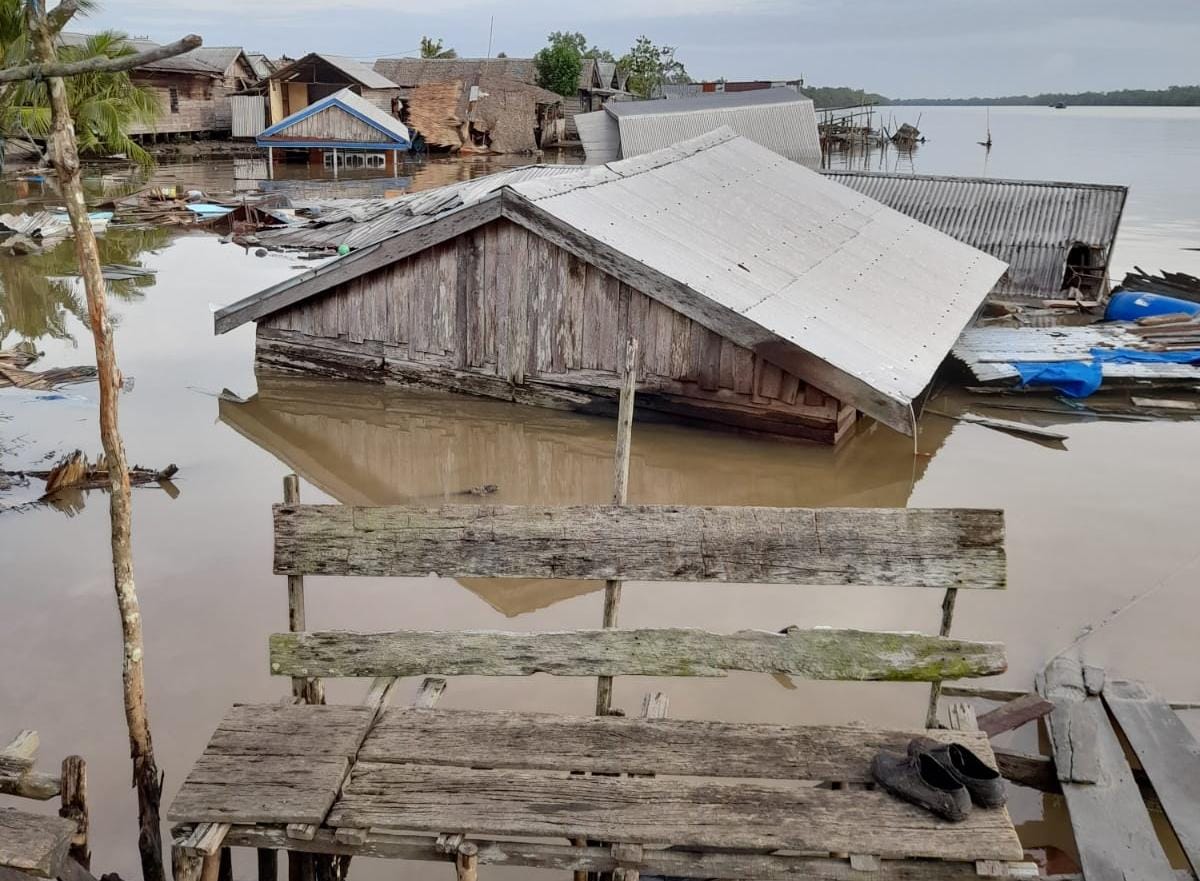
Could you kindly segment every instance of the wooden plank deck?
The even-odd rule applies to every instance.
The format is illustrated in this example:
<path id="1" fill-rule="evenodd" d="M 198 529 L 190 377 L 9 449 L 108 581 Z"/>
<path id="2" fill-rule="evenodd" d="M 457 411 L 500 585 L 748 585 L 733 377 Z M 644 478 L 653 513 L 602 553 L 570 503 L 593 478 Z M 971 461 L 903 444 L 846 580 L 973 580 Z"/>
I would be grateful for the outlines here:
<path id="1" fill-rule="evenodd" d="M 374 708 L 357 706 L 291 705 L 240 705 L 230 709 L 202 756 L 197 760 L 170 809 L 167 820 L 193 822 L 321 824 L 334 801 L 352 761 L 374 717 Z"/>
<path id="2" fill-rule="evenodd" d="M 1006 810 L 976 810 L 966 823 L 950 824 L 877 790 L 820 788 L 813 783 L 828 776 L 865 780 L 870 757 L 880 745 L 901 747 L 914 732 L 891 732 L 845 726 L 799 728 L 768 725 L 405 709 L 385 710 L 369 733 L 345 707 L 267 705 L 234 707 L 168 812 L 172 822 L 219 821 L 280 827 L 300 823 L 323 823 L 325 827 L 437 834 L 461 829 L 480 836 L 530 836 L 709 848 L 765 848 L 818 853 L 853 852 L 894 859 L 1020 860 L 1023 852 Z M 359 757 L 340 793 L 325 763 L 343 763 L 352 744 Z M 938 736 L 967 743 L 990 761 L 987 737 L 975 732 L 939 732 Z M 620 772 L 689 775 L 676 777 L 604 776 Z M 316 738 L 338 738 L 337 747 L 317 746 Z M 603 772 L 599 777 L 570 772 L 586 770 Z M 263 738 L 249 738 L 254 729 L 266 732 Z"/>
<path id="3" fill-rule="evenodd" d="M 1077 660 L 1059 656 L 1038 677 L 1038 691 L 1056 706 L 1048 718 L 1052 750 L 1081 860 L 1084 878 L 1090 881 L 1178 881 L 1159 842 L 1131 770 L 1099 696 L 1085 688 L 1084 671 Z"/>
<path id="4" fill-rule="evenodd" d="M 1103 687 L 1103 697 L 1150 780 L 1186 855 L 1194 870 L 1200 871 L 1200 745 L 1180 718 L 1152 688 L 1140 682 L 1108 679 Z"/>
<path id="5" fill-rule="evenodd" d="M 63 865 L 77 825 L 73 822 L 59 817 L 31 813 L 11 808 L 1 808 L 0 813 L 0 868 L 14 869 L 36 877 L 53 878 L 57 876 Z"/>

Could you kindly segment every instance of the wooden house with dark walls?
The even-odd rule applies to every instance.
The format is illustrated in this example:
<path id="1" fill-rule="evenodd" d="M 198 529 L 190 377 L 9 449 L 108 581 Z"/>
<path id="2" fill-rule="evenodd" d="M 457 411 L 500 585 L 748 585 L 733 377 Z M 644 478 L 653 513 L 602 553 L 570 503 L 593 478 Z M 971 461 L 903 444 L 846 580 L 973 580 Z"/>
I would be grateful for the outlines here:
<path id="1" fill-rule="evenodd" d="M 852 432 L 859 411 L 907 434 L 915 423 L 911 406 L 1005 268 L 1002 262 L 782 157 L 726 128 L 633 159 L 530 176 L 477 180 L 448 194 L 418 194 L 435 212 L 413 220 L 403 231 L 216 312 L 217 333 L 256 321 L 258 367 L 380 381 L 408 382 L 559 408 L 608 413 L 616 407 L 625 339 L 639 340 L 638 405 L 647 409 L 758 432 L 836 443 Z"/>

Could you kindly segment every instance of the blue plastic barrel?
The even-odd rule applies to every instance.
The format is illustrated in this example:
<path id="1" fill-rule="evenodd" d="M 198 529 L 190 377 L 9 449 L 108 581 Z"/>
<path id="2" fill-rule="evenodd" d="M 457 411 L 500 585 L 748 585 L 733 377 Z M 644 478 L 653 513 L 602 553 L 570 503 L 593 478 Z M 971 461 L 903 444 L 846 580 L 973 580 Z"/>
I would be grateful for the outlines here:
<path id="1" fill-rule="evenodd" d="M 1192 315 L 1200 314 L 1200 303 L 1152 293 L 1131 291 L 1123 291 L 1112 295 L 1106 309 L 1105 318 L 1111 320 L 1132 321 L 1149 316 L 1181 313 Z"/>

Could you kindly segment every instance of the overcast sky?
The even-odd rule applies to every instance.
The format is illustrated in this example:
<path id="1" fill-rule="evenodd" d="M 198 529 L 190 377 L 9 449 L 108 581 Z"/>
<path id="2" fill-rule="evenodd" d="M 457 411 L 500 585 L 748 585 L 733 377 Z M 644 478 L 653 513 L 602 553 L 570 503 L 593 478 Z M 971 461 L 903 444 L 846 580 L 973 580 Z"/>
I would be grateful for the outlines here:
<path id="1" fill-rule="evenodd" d="M 111 28 L 164 41 L 195 31 L 210 45 L 239 45 L 275 56 L 321 51 L 361 58 L 413 54 L 423 33 L 443 39 L 463 56 L 486 56 L 490 18 L 496 19 L 493 51 L 526 57 L 542 46 L 551 30 L 578 30 L 619 57 L 641 33 L 660 44 L 674 45 L 694 79 L 787 79 L 801 77 L 813 85 L 851 85 L 895 97 L 946 97 L 1159 87 L 1200 82 L 1200 2 L 1196 0 L 1090 0 L 1086 3 L 1051 0 L 630 0 L 535 0 L 503 3 L 481 0 L 102 0 L 102 10 L 76 24 L 76 30 Z"/>

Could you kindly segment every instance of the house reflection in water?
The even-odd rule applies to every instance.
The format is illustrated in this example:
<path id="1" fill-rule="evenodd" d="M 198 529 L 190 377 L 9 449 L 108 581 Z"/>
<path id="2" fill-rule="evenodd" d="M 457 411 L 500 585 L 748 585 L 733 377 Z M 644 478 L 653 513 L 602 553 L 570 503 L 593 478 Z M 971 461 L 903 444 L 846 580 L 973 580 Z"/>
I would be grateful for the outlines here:
<path id="1" fill-rule="evenodd" d="M 615 424 L 612 420 L 470 397 L 335 380 L 259 374 L 259 393 L 245 403 L 221 400 L 220 419 L 340 503 L 349 505 L 454 504 L 574 505 L 606 503 L 611 497 Z M 873 423 L 840 448 L 770 439 L 644 420 L 640 410 L 634 429 L 629 497 L 634 504 L 904 507 L 928 460 L 913 456 L 913 440 Z M 513 617 L 603 588 L 603 582 L 459 578 L 460 583 L 506 616 Z M 938 419 L 922 424 L 921 447 L 928 454 L 942 445 L 952 423 Z M 471 491 L 490 485 L 496 490 L 479 496 Z"/>

